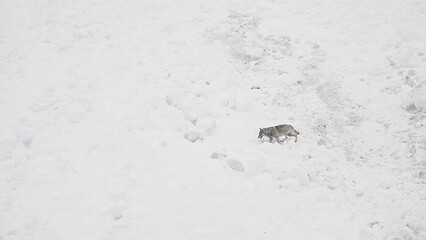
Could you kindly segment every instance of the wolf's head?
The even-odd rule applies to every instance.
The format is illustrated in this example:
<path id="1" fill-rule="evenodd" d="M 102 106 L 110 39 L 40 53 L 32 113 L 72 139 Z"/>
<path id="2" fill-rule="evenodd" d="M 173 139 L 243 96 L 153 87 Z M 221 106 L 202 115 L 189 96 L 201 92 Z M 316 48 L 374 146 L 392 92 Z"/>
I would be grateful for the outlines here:
<path id="1" fill-rule="evenodd" d="M 258 137 L 259 139 L 263 137 L 265 133 L 264 129 L 260 128 L 259 129 L 259 133 Z"/>

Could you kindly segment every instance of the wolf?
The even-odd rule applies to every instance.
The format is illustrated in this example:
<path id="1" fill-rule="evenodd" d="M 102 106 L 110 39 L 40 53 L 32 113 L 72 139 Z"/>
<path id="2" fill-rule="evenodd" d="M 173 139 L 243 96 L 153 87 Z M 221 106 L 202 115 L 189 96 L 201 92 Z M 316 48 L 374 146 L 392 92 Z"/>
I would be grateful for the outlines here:
<path id="1" fill-rule="evenodd" d="M 269 139 L 271 143 L 274 137 L 278 141 L 276 142 L 281 143 L 279 137 L 284 135 L 286 138 L 287 140 L 288 136 L 294 136 L 295 138 L 295 142 L 297 142 L 297 137 L 300 133 L 294 129 L 291 125 L 283 124 L 284 125 L 280 125 L 266 128 L 260 128 L 259 134 L 258 138 L 260 139 L 264 136 L 267 136 Z"/>

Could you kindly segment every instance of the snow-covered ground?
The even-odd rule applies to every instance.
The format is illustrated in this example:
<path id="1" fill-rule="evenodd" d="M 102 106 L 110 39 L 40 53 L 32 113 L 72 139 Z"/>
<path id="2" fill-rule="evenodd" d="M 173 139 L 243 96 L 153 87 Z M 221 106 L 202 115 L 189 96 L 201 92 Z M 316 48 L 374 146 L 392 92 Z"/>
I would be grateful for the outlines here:
<path id="1" fill-rule="evenodd" d="M 353 240 L 358 239 L 409 240 L 426 240 L 426 2 L 414 0 L 370 1 L 322 0 L 245 0 L 210 1 L 134 0 L 0 0 L 0 240 L 6 240 L 209 239 L 296 239 Z M 257 139 L 259 127 L 267 127 L 284 123 L 291 124 L 301 133 L 296 144 L 292 138 L 282 144 Z"/>

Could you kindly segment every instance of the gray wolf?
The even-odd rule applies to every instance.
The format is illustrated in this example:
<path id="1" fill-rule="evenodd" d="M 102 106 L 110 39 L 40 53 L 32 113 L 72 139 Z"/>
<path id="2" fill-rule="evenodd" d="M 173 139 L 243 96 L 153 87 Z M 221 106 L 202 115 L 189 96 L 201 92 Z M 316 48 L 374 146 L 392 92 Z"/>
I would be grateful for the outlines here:
<path id="1" fill-rule="evenodd" d="M 294 129 L 291 125 L 283 124 L 284 125 L 280 125 L 266 128 L 260 128 L 259 134 L 258 138 L 260 139 L 264 136 L 268 137 L 271 143 L 274 137 L 278 141 L 276 142 L 281 143 L 279 137 L 284 135 L 286 138 L 287 140 L 288 136 L 294 136 L 295 138 L 295 142 L 297 142 L 297 137 L 300 133 Z"/>

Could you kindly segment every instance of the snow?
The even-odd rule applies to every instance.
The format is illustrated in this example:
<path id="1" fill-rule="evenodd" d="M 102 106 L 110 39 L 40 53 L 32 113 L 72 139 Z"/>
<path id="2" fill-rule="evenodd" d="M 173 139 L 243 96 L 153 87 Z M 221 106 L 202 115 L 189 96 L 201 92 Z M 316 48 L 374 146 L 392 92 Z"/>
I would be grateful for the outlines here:
<path id="1" fill-rule="evenodd" d="M 345 239 L 426 240 L 426 84 L 426 33 L 423 26 L 426 21 L 426 3 L 414 0 L 348 1 L 344 0 L 228 1 L 112 0 L 40 1 L 2 0 L 0 7 L 0 240 L 82 239 Z M 259 129 L 284 123 L 293 125 L 300 134 L 296 143 L 290 138 L 282 144 L 257 139 Z"/>

